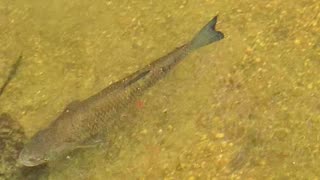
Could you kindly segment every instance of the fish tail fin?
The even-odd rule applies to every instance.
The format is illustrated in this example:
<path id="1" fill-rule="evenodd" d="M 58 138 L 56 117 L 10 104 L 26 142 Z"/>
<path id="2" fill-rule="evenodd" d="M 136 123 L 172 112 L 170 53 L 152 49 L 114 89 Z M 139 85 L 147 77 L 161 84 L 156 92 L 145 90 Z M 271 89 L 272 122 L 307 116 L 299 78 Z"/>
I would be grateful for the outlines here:
<path id="1" fill-rule="evenodd" d="M 215 28 L 217 21 L 217 16 L 215 16 L 212 20 L 208 22 L 208 24 L 203 27 L 194 37 L 191 42 L 190 46 L 191 50 L 194 50 L 202 47 L 212 43 L 216 41 L 218 41 L 224 38 L 224 34 L 222 32 L 218 31 L 217 32 Z"/>

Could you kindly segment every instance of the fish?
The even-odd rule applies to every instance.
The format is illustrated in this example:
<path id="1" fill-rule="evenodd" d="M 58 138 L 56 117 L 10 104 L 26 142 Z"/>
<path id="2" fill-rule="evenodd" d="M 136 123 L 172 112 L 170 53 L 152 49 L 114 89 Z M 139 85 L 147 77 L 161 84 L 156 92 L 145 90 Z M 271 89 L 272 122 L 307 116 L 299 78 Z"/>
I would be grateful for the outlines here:
<path id="1" fill-rule="evenodd" d="M 26 143 L 19 155 L 18 159 L 19 163 L 25 166 L 36 166 L 56 160 L 60 157 L 69 153 L 79 148 L 87 146 L 91 140 L 98 136 L 105 131 L 108 122 L 117 117 L 140 97 L 145 91 L 151 87 L 157 82 L 165 77 L 174 67 L 191 53 L 202 47 L 221 40 L 224 38 L 224 34 L 216 29 L 216 25 L 218 16 L 215 16 L 188 42 L 172 51 L 166 55 L 154 61 L 126 77 L 113 83 L 99 92 L 81 101 L 74 101 L 67 105 L 63 111 L 49 126 L 38 132 Z"/>

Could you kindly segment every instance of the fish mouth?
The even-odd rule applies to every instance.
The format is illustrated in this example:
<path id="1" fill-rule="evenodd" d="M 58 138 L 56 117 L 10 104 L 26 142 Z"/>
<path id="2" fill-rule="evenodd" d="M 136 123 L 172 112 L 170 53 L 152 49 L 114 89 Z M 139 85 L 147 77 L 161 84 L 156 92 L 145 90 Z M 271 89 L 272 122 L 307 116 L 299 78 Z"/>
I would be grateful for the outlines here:
<path id="1" fill-rule="evenodd" d="M 20 159 L 19 157 L 18 162 L 18 164 L 21 165 L 29 167 L 32 167 L 40 165 L 45 163 L 47 162 L 43 160 L 35 161 Z"/>

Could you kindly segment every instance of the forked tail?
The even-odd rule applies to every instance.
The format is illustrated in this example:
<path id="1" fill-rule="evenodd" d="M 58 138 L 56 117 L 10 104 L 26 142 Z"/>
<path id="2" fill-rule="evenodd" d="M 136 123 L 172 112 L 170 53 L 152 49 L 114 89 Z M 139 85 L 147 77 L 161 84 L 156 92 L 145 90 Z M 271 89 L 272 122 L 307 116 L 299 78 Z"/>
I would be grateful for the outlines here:
<path id="1" fill-rule="evenodd" d="M 224 34 L 222 32 L 218 31 L 217 32 L 215 28 L 217 21 L 217 16 L 215 16 L 212 20 L 208 22 L 208 24 L 203 27 L 194 37 L 191 42 L 190 48 L 192 49 L 190 50 L 194 50 L 220 40 L 224 38 Z"/>

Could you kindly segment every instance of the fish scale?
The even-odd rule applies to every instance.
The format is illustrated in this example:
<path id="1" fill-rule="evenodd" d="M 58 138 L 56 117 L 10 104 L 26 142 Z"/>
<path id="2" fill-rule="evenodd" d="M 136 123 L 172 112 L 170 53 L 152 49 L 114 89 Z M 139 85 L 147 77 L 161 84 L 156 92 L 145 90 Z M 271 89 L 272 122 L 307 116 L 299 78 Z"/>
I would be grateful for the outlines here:
<path id="1" fill-rule="evenodd" d="M 105 132 L 109 123 L 119 118 L 122 112 L 149 88 L 161 79 L 165 77 L 172 69 L 188 55 L 196 49 L 220 40 L 224 38 L 223 33 L 214 29 L 217 21 L 217 15 L 205 26 L 199 31 L 191 41 L 177 48 L 165 56 L 160 58 L 125 78 L 112 84 L 96 94 L 82 101 L 77 101 L 70 103 L 60 115 L 46 128 L 36 133 L 26 145 L 19 155 L 19 162 L 26 166 L 34 166 L 42 164 L 55 159 L 60 156 L 68 153 L 77 148 L 83 147 L 89 142 L 100 134 Z"/>

